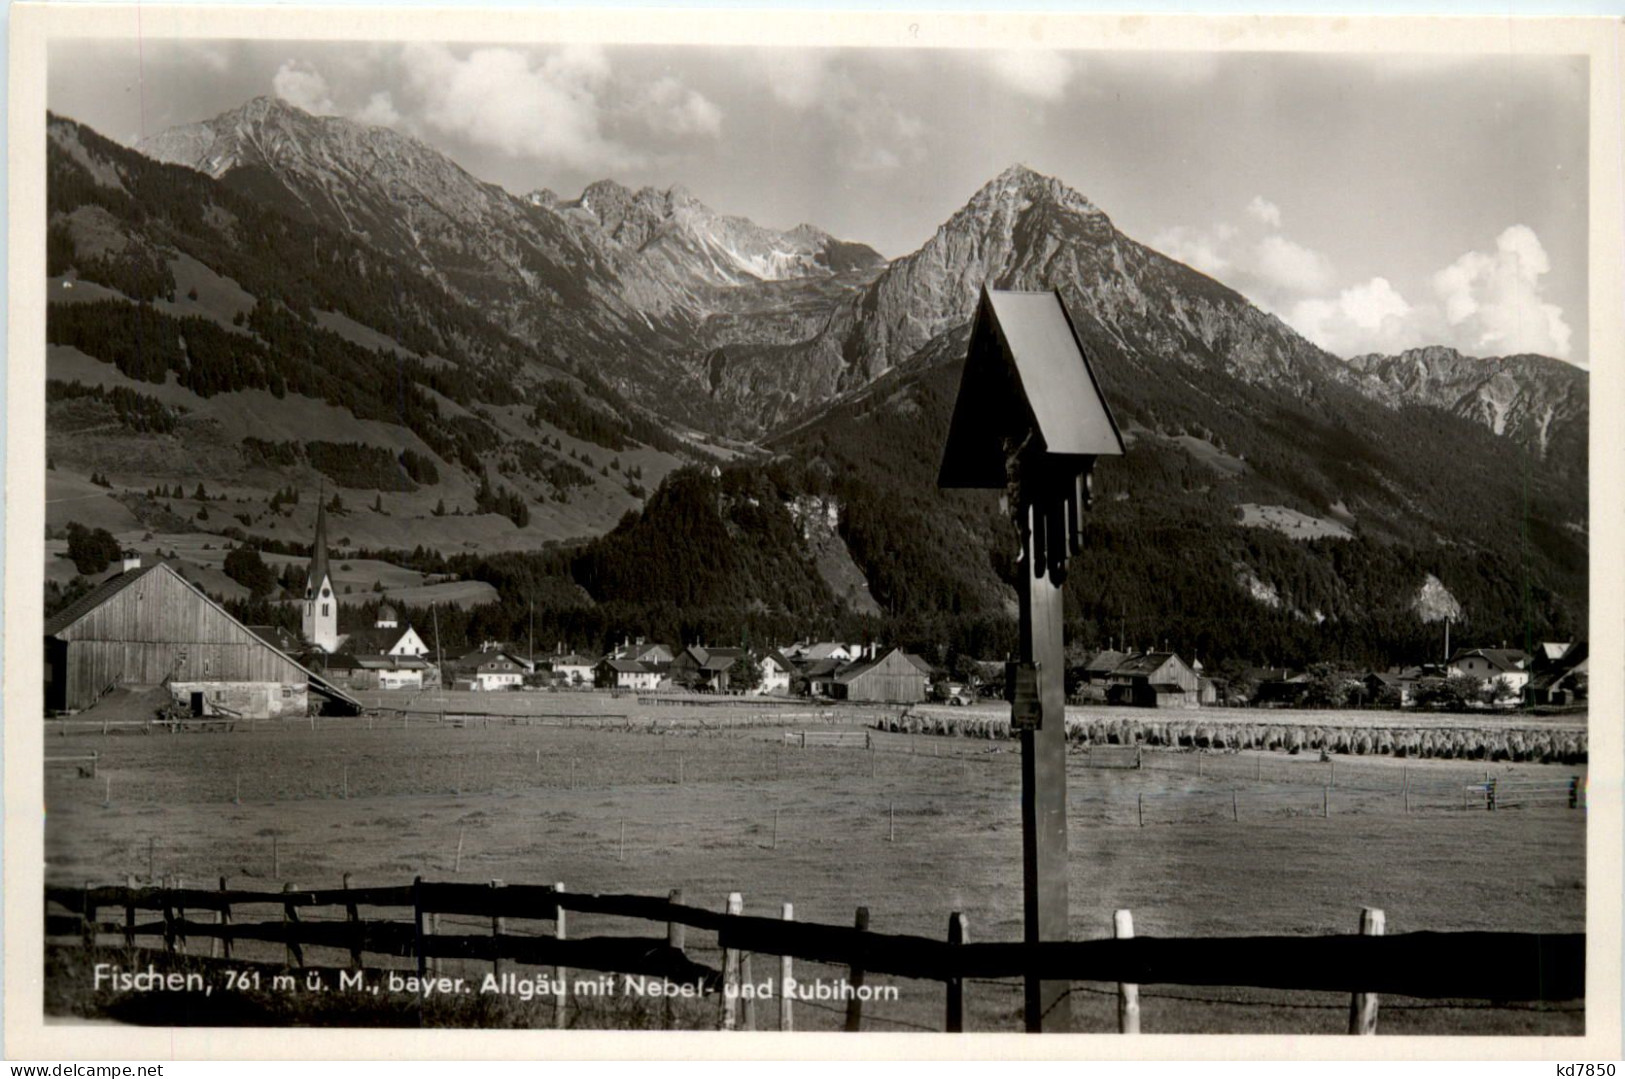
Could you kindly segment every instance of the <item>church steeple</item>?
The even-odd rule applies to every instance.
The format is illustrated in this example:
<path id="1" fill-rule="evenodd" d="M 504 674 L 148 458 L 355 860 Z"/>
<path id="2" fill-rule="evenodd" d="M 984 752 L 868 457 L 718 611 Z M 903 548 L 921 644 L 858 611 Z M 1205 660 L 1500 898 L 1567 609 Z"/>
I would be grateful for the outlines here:
<path id="1" fill-rule="evenodd" d="M 302 627 L 306 639 L 313 645 L 327 652 L 333 652 L 339 646 L 339 636 L 337 630 L 337 600 L 333 589 L 328 558 L 326 512 L 324 503 L 319 500 L 315 534 L 306 585 Z"/>

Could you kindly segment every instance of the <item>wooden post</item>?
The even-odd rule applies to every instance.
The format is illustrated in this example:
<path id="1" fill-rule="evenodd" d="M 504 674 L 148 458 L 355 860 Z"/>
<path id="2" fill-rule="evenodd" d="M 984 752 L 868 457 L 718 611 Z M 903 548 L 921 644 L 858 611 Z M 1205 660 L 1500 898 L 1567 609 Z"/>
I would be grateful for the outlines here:
<path id="1" fill-rule="evenodd" d="M 721 1030 L 734 1031 L 738 1026 L 738 1011 L 741 971 L 740 967 L 741 959 L 739 949 L 725 947 L 723 951 L 722 977 Z M 740 916 L 743 911 L 742 893 L 735 892 L 728 895 L 724 912 L 731 916 Z"/>
<path id="2" fill-rule="evenodd" d="M 1233 788 L 1232 795 L 1232 802 L 1233 822 L 1239 822 L 1239 814 L 1238 797 L 1237 793 Z"/>
<path id="3" fill-rule="evenodd" d="M 460 825 L 459 829 L 454 858 L 454 873 L 460 873 L 460 869 L 466 828 Z"/>
<path id="4" fill-rule="evenodd" d="M 957 977 L 946 980 L 946 1004 L 945 1031 L 952 1033 L 962 1033 L 964 1029 L 964 995 L 963 980 Z M 953 946 L 968 943 L 967 920 L 962 912 L 955 912 L 950 915 L 948 930 L 948 943 Z"/>
<path id="5" fill-rule="evenodd" d="M 888 842 L 895 842 L 895 811 L 894 802 L 888 802 Z"/>
<path id="6" fill-rule="evenodd" d="M 413 887 L 415 950 L 419 978 L 427 976 L 428 962 L 426 951 L 427 923 L 427 914 L 424 908 L 422 896 L 422 876 L 414 878 Z"/>
<path id="7" fill-rule="evenodd" d="M 126 948 L 133 949 L 135 945 L 136 910 L 134 892 L 137 886 L 137 881 L 134 874 L 127 874 L 126 879 L 125 930 L 124 935 Z"/>
<path id="8" fill-rule="evenodd" d="M 88 952 L 94 950 L 97 936 L 95 928 L 96 916 L 99 909 L 91 903 L 90 896 L 92 888 L 92 882 L 86 880 L 83 886 L 81 909 L 81 944 L 84 950 Z"/>
<path id="9" fill-rule="evenodd" d="M 1573 809 L 1578 808 L 1579 788 L 1579 776 L 1571 777 L 1568 790 L 1568 808 Z"/>
<path id="10" fill-rule="evenodd" d="M 1486 792 L 1486 809 L 1491 812 L 1496 810 L 1496 779 L 1487 779 L 1485 784 Z"/>
<path id="11" fill-rule="evenodd" d="M 1038 506 L 1030 502 L 1019 507 L 1022 518 L 1022 550 L 1018 565 L 1019 660 L 1038 670 L 1038 727 L 1021 730 L 1024 914 L 1024 942 L 1032 943 L 1069 940 L 1066 744 L 1065 738 L 1064 635 L 1060 574 L 1050 565 L 1045 546 L 1048 531 Z M 1069 1032 L 1072 1028 L 1068 981 L 1025 979 L 1025 1029 L 1029 1032 Z"/>
<path id="12" fill-rule="evenodd" d="M 1323 787 L 1323 818 L 1329 818 L 1329 787 Z"/>
<path id="13" fill-rule="evenodd" d="M 164 944 L 166 953 L 173 955 L 176 950 L 176 928 L 174 922 L 173 898 L 167 877 L 158 883 L 161 890 L 161 899 L 163 919 Z"/>
<path id="14" fill-rule="evenodd" d="M 1138 991 L 1138 983 L 1118 983 L 1118 1012 L 1119 1032 L 1125 1034 L 1140 1034 L 1140 1011 Z M 1116 939 L 1131 939 L 1135 936 L 1131 910 L 1121 909 L 1114 912 L 1114 935 Z"/>
<path id="15" fill-rule="evenodd" d="M 1411 806 L 1409 789 L 1407 784 L 1404 789 L 1403 793 L 1404 801 L 1404 812 L 1408 815 L 1411 810 Z"/>
<path id="16" fill-rule="evenodd" d="M 502 972 L 502 949 L 505 933 L 505 918 L 500 915 L 493 914 L 491 918 L 492 932 L 492 968 L 500 983 Z M 494 890 L 505 887 L 503 880 L 493 879 L 490 883 L 490 887 Z"/>
<path id="17" fill-rule="evenodd" d="M 181 954 L 186 954 L 189 950 L 189 941 L 186 929 L 186 911 L 184 907 L 184 899 L 178 893 L 184 890 L 184 877 L 180 875 L 175 875 L 172 886 L 176 892 L 176 932 L 178 940 L 178 949 Z"/>
<path id="18" fill-rule="evenodd" d="M 1379 999 L 1377 993 L 1354 993 L 1351 999 L 1349 1030 L 1350 1035 L 1372 1035 L 1376 1033 Z M 1364 936 L 1383 936 L 1385 931 L 1385 912 L 1378 908 L 1362 908 L 1360 920 L 1360 934 Z"/>
<path id="19" fill-rule="evenodd" d="M 771 849 L 776 850 L 779 828 L 779 817 L 780 811 L 775 807 L 773 818 Z"/>
<path id="20" fill-rule="evenodd" d="M 743 1010 L 741 1029 L 747 1031 L 754 1031 L 756 1027 L 756 1004 L 754 991 L 742 994 Z M 752 967 L 752 953 L 742 951 L 740 965 L 740 987 L 750 987 L 754 985 Z"/>
<path id="21" fill-rule="evenodd" d="M 293 936 L 300 921 L 296 906 L 290 899 L 284 902 L 283 921 L 285 929 L 288 933 L 288 938 L 285 944 L 286 961 L 289 966 L 304 967 L 302 946 Z M 293 893 L 298 885 L 290 882 L 284 885 L 283 893 Z"/>
<path id="22" fill-rule="evenodd" d="M 1262 754 L 1255 756 L 1255 782 L 1260 782 L 1261 779 Z"/>
<path id="23" fill-rule="evenodd" d="M 865 980 L 865 974 L 862 966 L 854 964 L 849 971 L 848 982 L 854 991 L 852 997 L 848 1000 L 845 1025 L 845 1032 L 861 1032 L 862 1010 L 861 990 Z M 870 915 L 867 907 L 858 907 L 855 914 L 854 926 L 860 932 L 866 932 L 869 927 Z"/>
<path id="24" fill-rule="evenodd" d="M 555 1028 L 563 1030 L 567 1027 L 568 986 L 569 968 L 559 965 L 554 967 L 554 975 L 557 991 L 555 1001 Z M 565 908 L 561 902 L 556 902 L 555 913 L 555 939 L 560 941 L 567 940 L 567 921 Z M 557 882 L 554 886 L 556 896 L 562 896 L 566 890 L 563 882 Z"/>
<path id="25" fill-rule="evenodd" d="M 794 992 L 793 959 L 789 954 L 781 955 L 779 983 L 779 1032 L 793 1032 L 793 996 Z M 782 908 L 782 920 L 789 922 L 794 920 L 793 903 L 785 902 Z"/>
<path id="26" fill-rule="evenodd" d="M 441 911 L 431 911 L 428 916 L 429 926 L 429 936 L 432 940 L 440 935 Z M 437 975 L 441 973 L 443 968 L 442 956 L 430 956 L 429 961 L 430 972 Z"/>
<path id="27" fill-rule="evenodd" d="M 1330 760 L 1329 786 L 1335 787 L 1335 758 Z"/>
<path id="28" fill-rule="evenodd" d="M 667 922 L 667 947 L 675 952 L 674 958 L 684 952 L 686 941 L 686 927 L 680 922 L 673 920 Z M 673 1029 L 675 1022 L 675 1013 L 673 997 L 667 994 L 664 998 L 664 1028 L 668 1030 Z M 674 907 L 682 904 L 683 892 L 681 888 L 669 890 L 668 901 Z"/>
<path id="29" fill-rule="evenodd" d="M 232 921 L 231 905 L 223 899 L 219 914 L 219 918 L 222 928 L 220 940 L 221 946 L 221 953 L 224 958 L 231 959 L 233 952 L 233 936 L 230 928 Z M 218 878 L 218 890 L 223 893 L 227 890 L 227 879 L 224 875 Z"/>
<path id="30" fill-rule="evenodd" d="M 1143 812 L 1144 806 L 1144 794 L 1142 792 L 1137 795 L 1137 804 L 1138 826 L 1143 828 L 1144 822 L 1144 816 Z"/>
<path id="31" fill-rule="evenodd" d="M 347 921 L 351 927 L 350 960 L 351 969 L 363 969 L 363 930 L 360 922 L 357 904 L 351 900 L 347 900 L 345 907 Z M 342 888 L 348 892 L 351 887 L 351 873 L 343 873 Z"/>

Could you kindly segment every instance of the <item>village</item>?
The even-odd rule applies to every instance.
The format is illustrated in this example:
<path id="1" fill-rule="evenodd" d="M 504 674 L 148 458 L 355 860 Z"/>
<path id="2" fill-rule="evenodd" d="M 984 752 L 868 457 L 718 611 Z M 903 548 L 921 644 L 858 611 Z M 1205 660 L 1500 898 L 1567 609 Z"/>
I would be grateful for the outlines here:
<path id="1" fill-rule="evenodd" d="M 318 514 L 298 636 L 279 626 L 243 624 L 164 560 L 147 563 L 130 551 L 87 593 L 48 620 L 45 632 L 47 712 L 83 712 L 117 689 L 153 697 L 172 713 L 248 718 L 362 710 L 356 693 L 373 691 L 592 692 L 809 698 L 832 702 L 963 705 L 1007 699 L 1005 662 L 992 657 L 946 669 L 915 653 L 877 641 L 803 640 L 761 647 L 651 641 L 629 634 L 605 653 L 581 651 L 562 641 L 538 650 L 533 642 L 485 640 L 447 655 L 431 628 L 410 625 L 384 596 L 371 626 L 341 634 L 324 511 Z M 1279 667 L 1230 667 L 1228 676 L 1208 671 L 1201 660 L 1170 647 L 1141 649 L 1113 640 L 1102 650 L 1075 645 L 1066 652 L 1067 703 L 1174 709 L 1231 707 L 1495 710 L 1582 705 L 1587 696 L 1587 642 L 1542 642 L 1530 651 L 1498 645 L 1457 647 L 1443 658 L 1397 669 L 1357 671 L 1320 663 L 1302 671 Z"/>

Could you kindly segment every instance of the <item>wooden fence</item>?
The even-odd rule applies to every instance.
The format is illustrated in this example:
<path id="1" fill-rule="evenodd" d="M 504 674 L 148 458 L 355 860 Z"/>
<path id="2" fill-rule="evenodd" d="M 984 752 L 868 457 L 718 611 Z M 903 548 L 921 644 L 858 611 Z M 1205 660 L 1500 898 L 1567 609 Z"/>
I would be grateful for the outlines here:
<path id="1" fill-rule="evenodd" d="M 1381 911 L 1362 912 L 1360 935 L 1313 937 L 1154 938 L 1133 936 L 1131 916 L 1118 911 L 1115 939 L 1035 943 L 971 943 L 963 914 L 951 915 L 946 940 L 872 932 L 863 907 L 853 926 L 798 922 L 787 903 L 780 917 L 744 915 L 742 896 L 732 893 L 722 913 L 683 904 L 680 890 L 661 897 L 567 892 L 562 884 L 549 886 L 428 882 L 420 878 L 406 886 L 319 889 L 227 890 L 223 877 L 217 889 L 154 886 L 46 887 L 46 936 L 76 938 L 89 950 L 111 937 L 132 950 L 138 937 L 161 938 L 165 952 L 187 951 L 192 940 L 208 940 L 211 955 L 230 958 L 239 941 L 283 944 L 288 967 L 306 967 L 305 947 L 347 951 L 351 970 L 363 969 L 367 955 L 415 959 L 419 976 L 436 975 L 444 958 L 489 962 L 498 976 L 509 962 L 554 969 L 556 1023 L 565 1025 L 571 969 L 667 979 L 678 985 L 696 985 L 719 997 L 719 1028 L 752 1027 L 754 1007 L 741 999 L 751 954 L 778 956 L 779 1029 L 793 1030 L 793 959 L 849 968 L 848 984 L 861 987 L 866 974 L 941 982 L 945 992 L 945 1030 L 963 1030 L 967 980 L 1009 978 L 1119 983 L 1120 1030 L 1138 1032 L 1138 987 L 1149 983 L 1351 993 L 1351 1033 L 1374 1033 L 1380 993 L 1431 999 L 1550 1002 L 1583 999 L 1585 990 L 1585 935 L 1490 932 L 1384 934 Z M 649 936 L 576 936 L 567 931 L 567 911 L 663 923 L 663 931 Z M 697 962 L 685 952 L 686 927 L 715 933 L 723 958 L 719 968 Z M 440 933 L 439 914 L 489 919 L 490 932 Z M 509 920 L 551 921 L 552 935 L 515 935 Z M 847 1000 L 847 1030 L 861 1026 L 862 995 Z M 343 910 L 343 920 L 302 919 L 313 907 Z M 403 912 L 395 918 L 362 919 L 361 909 Z M 260 907 L 257 921 L 235 916 L 246 907 Z"/>

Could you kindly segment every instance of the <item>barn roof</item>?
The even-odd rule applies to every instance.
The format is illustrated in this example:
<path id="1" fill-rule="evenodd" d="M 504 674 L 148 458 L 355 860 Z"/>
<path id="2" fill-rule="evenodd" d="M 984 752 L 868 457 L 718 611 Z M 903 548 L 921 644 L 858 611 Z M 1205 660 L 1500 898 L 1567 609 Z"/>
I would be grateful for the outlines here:
<path id="1" fill-rule="evenodd" d="M 635 660 L 606 657 L 602 664 L 617 673 L 650 673 L 651 668 L 641 661 Z"/>
<path id="2" fill-rule="evenodd" d="M 1169 652 L 1151 652 L 1132 656 L 1116 667 L 1112 673 L 1119 675 L 1150 675 L 1171 659 L 1177 659 L 1176 654 Z"/>
<path id="3" fill-rule="evenodd" d="M 1125 446 L 1058 291 L 1026 292 L 988 290 L 984 287 L 973 325 L 968 354 L 939 473 L 939 487 L 1003 487 L 1007 440 L 1020 443 L 1031 433 L 1038 448 L 1050 455 L 1071 456 L 1123 455 Z"/>
<path id="4" fill-rule="evenodd" d="M 1108 649 L 1100 651 L 1089 657 L 1080 665 L 1080 669 L 1090 673 L 1104 673 L 1109 674 L 1130 657 L 1128 653 L 1121 651 Z"/>
<path id="5" fill-rule="evenodd" d="M 135 582 L 167 565 L 163 562 L 155 562 L 151 565 L 126 571 L 110 577 L 47 620 L 44 627 L 44 636 L 56 637 L 113 597 Z M 171 567 L 168 572 L 181 576 Z"/>
<path id="6" fill-rule="evenodd" d="M 923 677 L 930 671 L 923 670 L 917 661 L 901 649 L 895 648 L 874 659 L 855 662 L 835 673 L 836 681 L 843 683 L 848 683 L 875 669 L 885 666 L 895 656 L 900 656 L 910 671 Z"/>

